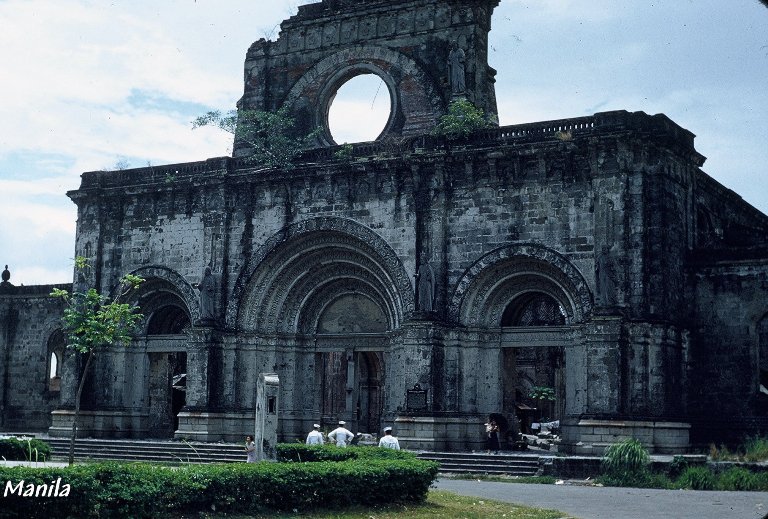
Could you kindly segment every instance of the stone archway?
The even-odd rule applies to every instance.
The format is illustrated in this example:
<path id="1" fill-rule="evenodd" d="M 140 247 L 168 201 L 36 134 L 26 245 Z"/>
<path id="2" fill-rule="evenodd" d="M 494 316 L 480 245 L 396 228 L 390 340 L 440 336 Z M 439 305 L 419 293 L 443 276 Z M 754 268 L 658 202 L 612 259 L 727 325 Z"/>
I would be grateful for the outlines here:
<path id="1" fill-rule="evenodd" d="M 563 328 L 566 324 L 567 312 L 553 297 L 541 292 L 529 292 L 519 296 L 510 302 L 504 311 L 500 324 L 502 328 L 511 332 L 508 337 L 513 336 L 516 331 L 528 332 L 529 338 L 519 333 L 517 341 L 508 341 L 502 351 L 502 376 L 503 410 L 516 409 L 522 432 L 531 433 L 530 427 L 532 421 L 547 422 L 559 421 L 564 417 L 565 405 L 565 352 L 566 344 L 535 345 L 527 343 L 531 335 L 542 334 L 540 330 L 552 327 Z"/>
<path id="2" fill-rule="evenodd" d="M 578 381 L 568 369 L 569 364 L 578 365 L 577 359 L 583 355 L 584 340 L 581 325 L 592 312 L 592 295 L 579 271 L 563 255 L 539 245 L 525 244 L 500 248 L 482 257 L 462 275 L 452 296 L 449 309 L 451 319 L 461 325 L 488 332 L 484 348 L 498 347 L 498 371 L 491 374 L 499 380 L 498 401 L 489 402 L 488 407 L 512 418 L 515 413 L 524 423 L 544 418 L 556 420 L 571 414 L 578 414 Z M 552 389 L 554 401 L 530 399 L 530 390 L 537 387 Z"/>
<path id="3" fill-rule="evenodd" d="M 143 342 L 146 349 L 146 385 L 145 389 L 149 436 L 159 438 L 171 438 L 179 425 L 179 414 L 186 403 L 186 385 L 188 341 L 192 324 L 189 310 L 177 287 L 165 279 L 153 277 L 148 279 L 142 284 L 136 297 L 145 319 L 144 337 Z"/>
<path id="4" fill-rule="evenodd" d="M 255 349 L 248 362 L 272 367 L 286 383 L 281 389 L 284 414 L 291 414 L 292 422 L 283 419 L 281 434 L 289 437 L 321 418 L 324 425 L 343 419 L 355 430 L 378 428 L 382 414 L 386 364 L 392 332 L 400 327 L 413 305 L 413 291 L 402 264 L 388 245 L 372 231 L 357 224 L 337 219 L 320 219 L 313 221 L 305 221 L 286 229 L 274 243 L 270 241 L 256 254 L 260 261 L 247 263 L 241 278 L 243 283 L 232 299 L 238 306 L 228 308 L 228 319 L 240 332 L 250 336 L 248 347 Z M 255 352 L 256 343 L 269 346 Z"/>
<path id="5" fill-rule="evenodd" d="M 383 399 L 385 364 L 381 338 L 385 336 L 389 326 L 385 314 L 376 302 L 357 292 L 350 292 L 342 295 L 329 303 L 322 311 L 318 320 L 316 340 L 323 345 L 323 351 L 317 354 L 320 382 L 318 386 L 322 420 L 326 423 L 333 423 L 341 419 L 349 421 L 357 432 L 377 433 L 380 429 Z"/>

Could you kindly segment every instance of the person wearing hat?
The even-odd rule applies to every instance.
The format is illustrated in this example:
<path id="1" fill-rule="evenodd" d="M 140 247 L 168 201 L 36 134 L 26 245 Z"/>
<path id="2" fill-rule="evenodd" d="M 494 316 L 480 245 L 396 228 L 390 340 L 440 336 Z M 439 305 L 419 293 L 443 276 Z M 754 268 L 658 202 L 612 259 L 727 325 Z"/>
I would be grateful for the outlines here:
<path id="1" fill-rule="evenodd" d="M 397 438 L 392 435 L 392 427 L 388 426 L 384 428 L 384 436 L 380 439 L 379 443 L 379 447 L 387 448 L 396 450 L 400 450 L 399 442 Z"/>
<path id="2" fill-rule="evenodd" d="M 313 424 L 314 430 L 310 431 L 306 439 L 306 445 L 320 445 L 324 444 L 324 439 L 322 434 L 320 431 L 320 424 Z"/>
<path id="3" fill-rule="evenodd" d="M 330 432 L 328 435 L 329 440 L 333 440 L 338 447 L 346 447 L 348 442 L 354 438 L 354 436 L 352 432 L 345 428 L 345 421 L 339 421 L 338 423 L 339 427 Z"/>

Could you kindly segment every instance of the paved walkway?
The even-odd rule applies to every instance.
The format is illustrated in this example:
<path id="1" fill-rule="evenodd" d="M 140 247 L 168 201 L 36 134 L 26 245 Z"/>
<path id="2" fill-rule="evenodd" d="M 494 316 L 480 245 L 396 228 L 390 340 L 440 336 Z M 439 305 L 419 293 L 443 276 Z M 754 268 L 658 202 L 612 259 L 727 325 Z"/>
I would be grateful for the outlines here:
<path id="1" fill-rule="evenodd" d="M 450 491 L 459 494 L 543 508 L 555 509 L 578 519 L 762 519 L 768 517 L 768 492 L 740 492 L 643 489 L 565 485 L 547 485 L 459 480 L 442 478 L 434 485 L 437 489 Z"/>

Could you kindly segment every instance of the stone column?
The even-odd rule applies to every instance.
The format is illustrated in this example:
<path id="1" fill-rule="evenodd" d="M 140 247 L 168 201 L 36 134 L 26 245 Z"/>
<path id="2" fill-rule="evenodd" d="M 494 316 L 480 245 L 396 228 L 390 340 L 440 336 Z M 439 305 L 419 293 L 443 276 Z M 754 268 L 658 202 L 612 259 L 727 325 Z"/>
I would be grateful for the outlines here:
<path id="1" fill-rule="evenodd" d="M 218 332 L 210 327 L 194 327 L 190 333 L 189 347 L 187 355 L 187 382 L 186 405 L 179 414 L 179 428 L 175 435 L 202 441 L 213 441 L 221 439 L 223 433 L 222 428 L 223 415 L 217 412 L 220 374 L 221 366 L 221 339 Z"/>
<path id="2" fill-rule="evenodd" d="M 624 390 L 621 356 L 621 349 L 624 341 L 622 329 L 624 319 L 617 317 L 595 317 L 587 327 L 585 331 L 586 345 L 586 370 L 588 374 L 587 383 L 586 407 L 585 412 L 589 414 L 620 414 L 621 395 Z"/>

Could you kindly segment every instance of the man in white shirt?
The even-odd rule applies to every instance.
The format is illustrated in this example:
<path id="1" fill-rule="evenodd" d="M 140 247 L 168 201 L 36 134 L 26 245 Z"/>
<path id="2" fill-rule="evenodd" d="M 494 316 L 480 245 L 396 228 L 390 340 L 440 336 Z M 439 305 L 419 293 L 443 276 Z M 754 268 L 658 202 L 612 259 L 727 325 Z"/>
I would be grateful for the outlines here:
<path id="1" fill-rule="evenodd" d="M 352 440 L 354 437 L 353 433 L 344 427 L 345 425 L 345 421 L 339 421 L 338 424 L 339 426 L 328 434 L 328 439 L 334 441 L 338 447 L 346 447 L 348 442 Z"/>
<path id="2" fill-rule="evenodd" d="M 320 431 L 320 424 L 313 424 L 314 430 L 310 431 L 306 439 L 306 445 L 324 445 L 324 439 L 322 434 Z"/>
<path id="3" fill-rule="evenodd" d="M 384 427 L 384 436 L 380 439 L 379 443 L 379 447 L 387 448 L 396 450 L 400 450 L 399 442 L 397 438 L 392 435 L 392 427 Z"/>

